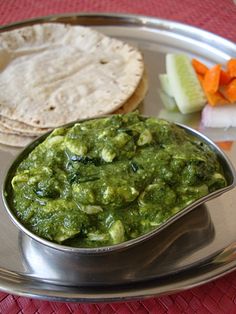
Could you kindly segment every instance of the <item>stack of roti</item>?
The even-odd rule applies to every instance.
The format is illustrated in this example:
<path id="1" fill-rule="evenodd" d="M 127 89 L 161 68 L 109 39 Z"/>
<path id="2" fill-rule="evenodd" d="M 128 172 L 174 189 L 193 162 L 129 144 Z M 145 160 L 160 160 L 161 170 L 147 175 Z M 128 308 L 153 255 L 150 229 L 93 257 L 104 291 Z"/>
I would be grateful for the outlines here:
<path id="1" fill-rule="evenodd" d="M 88 27 L 76 26 L 54 23 L 47 23 L 20 28 L 0 34 L 0 143 L 16 146 L 24 146 L 37 136 L 55 127 L 77 120 L 116 112 L 124 113 L 135 109 L 143 99 L 147 90 L 147 81 L 145 75 L 143 58 L 141 52 L 136 48 L 119 40 L 109 37 Z"/>

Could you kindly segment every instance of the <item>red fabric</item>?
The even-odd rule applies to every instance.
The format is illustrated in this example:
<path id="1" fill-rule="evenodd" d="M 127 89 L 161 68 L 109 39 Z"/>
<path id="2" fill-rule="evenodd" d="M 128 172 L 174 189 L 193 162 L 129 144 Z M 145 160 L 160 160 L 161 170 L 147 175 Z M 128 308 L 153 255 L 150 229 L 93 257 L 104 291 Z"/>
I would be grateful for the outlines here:
<path id="1" fill-rule="evenodd" d="M 185 23 L 213 32 L 230 40 L 236 42 L 236 6 L 232 0 L 109 0 L 17 0 L 0 0 L 0 23 L 2 25 L 24 19 L 54 14 L 74 12 L 114 12 L 139 14 L 172 20 Z M 193 313 L 204 314 L 212 313 L 216 314 L 224 313 L 231 314 L 236 313 L 236 271 L 230 274 L 202 286 L 169 296 L 164 296 L 131 302 L 94 304 L 66 303 L 44 301 L 11 295 L 0 292 L 0 313 L 7 314 L 14 314 L 19 313 L 32 314 L 34 313 L 41 314 L 89 313 L 93 314 L 100 313 L 108 314 L 112 313 L 121 314 L 128 314 L 135 313 L 139 314 L 154 313 L 184 313 L 188 314 Z"/>
<path id="2" fill-rule="evenodd" d="M 0 24 L 4 24 L 24 19 L 54 14 L 74 12 L 114 12 L 139 14 L 158 17 L 186 23 L 215 33 L 236 42 L 236 6 L 232 0 L 0 0 Z"/>
<path id="3" fill-rule="evenodd" d="M 0 313 L 5 314 L 16 314 L 20 313 L 29 314 L 68 314 L 72 313 L 81 314 L 100 314 L 146 314 L 150 313 L 155 314 L 163 314 L 167 313 L 172 314 L 190 314 L 194 313 L 199 314 L 236 314 L 236 272 L 234 272 L 221 278 L 196 288 L 187 290 L 180 293 L 142 300 L 118 303 L 104 303 L 94 304 L 51 302 L 23 297 L 15 296 L 0 292 Z"/>

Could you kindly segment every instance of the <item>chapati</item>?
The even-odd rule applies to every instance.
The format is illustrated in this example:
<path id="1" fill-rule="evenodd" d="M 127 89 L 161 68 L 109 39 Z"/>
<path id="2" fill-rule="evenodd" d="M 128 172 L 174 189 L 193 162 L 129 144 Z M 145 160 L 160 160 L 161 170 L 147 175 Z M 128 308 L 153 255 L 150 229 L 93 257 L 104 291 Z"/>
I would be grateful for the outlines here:
<path id="1" fill-rule="evenodd" d="M 36 136 L 44 133 L 50 130 L 49 128 L 37 128 L 19 121 L 10 119 L 0 115 L 0 130 L 4 130 L 5 128 L 5 133 L 21 134 L 31 136 Z"/>
<path id="2" fill-rule="evenodd" d="M 118 114 L 124 114 L 133 111 L 138 108 L 138 107 L 142 102 L 143 99 L 147 92 L 148 88 L 148 82 L 146 73 L 144 73 L 144 75 L 141 80 L 133 95 L 119 108 L 113 113 Z"/>
<path id="3" fill-rule="evenodd" d="M 2 56 L 0 78 L 0 114 L 9 119 L 18 121 L 39 128 L 52 128 L 79 119 L 89 118 L 95 116 L 112 113 L 123 105 L 133 95 L 143 76 L 144 66 L 142 54 L 138 49 L 117 39 L 109 37 L 93 29 L 82 26 L 75 26 L 53 23 L 47 23 L 30 26 L 6 32 L 0 34 L 0 55 Z"/>
<path id="4" fill-rule="evenodd" d="M 32 141 L 36 138 L 35 137 L 31 137 L 19 135 L 13 134 L 7 134 L 0 131 L 0 143 L 3 144 L 11 146 L 19 147 L 23 147 L 27 145 Z"/>

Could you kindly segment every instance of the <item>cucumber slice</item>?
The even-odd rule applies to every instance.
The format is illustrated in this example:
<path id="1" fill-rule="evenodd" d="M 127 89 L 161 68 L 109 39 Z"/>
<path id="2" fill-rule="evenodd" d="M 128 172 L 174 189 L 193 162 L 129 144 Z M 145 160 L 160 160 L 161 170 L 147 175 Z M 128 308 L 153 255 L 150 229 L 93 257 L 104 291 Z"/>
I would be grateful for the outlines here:
<path id="1" fill-rule="evenodd" d="M 198 113 L 186 114 L 184 115 L 178 111 L 169 111 L 165 109 L 161 109 L 158 115 L 158 118 L 167 120 L 172 122 L 179 123 L 187 125 L 191 125 L 191 127 L 196 128 L 198 128 L 200 117 L 201 119 L 201 114 L 199 111 Z"/>
<path id="2" fill-rule="evenodd" d="M 166 73 L 164 74 L 159 74 L 159 78 L 162 90 L 169 96 L 172 97 L 174 96 L 170 86 L 168 75 Z"/>
<path id="3" fill-rule="evenodd" d="M 168 111 L 173 111 L 178 110 L 178 107 L 177 107 L 175 99 L 172 97 L 171 97 L 161 90 L 159 90 L 159 95 L 164 106 Z"/>
<path id="4" fill-rule="evenodd" d="M 204 106 L 206 102 L 206 98 L 196 74 L 192 66 L 190 59 L 186 55 L 180 54 L 167 54 L 166 59 L 166 64 L 167 74 L 169 79 L 170 87 L 173 93 L 175 100 L 180 111 L 184 114 L 200 111 Z"/>

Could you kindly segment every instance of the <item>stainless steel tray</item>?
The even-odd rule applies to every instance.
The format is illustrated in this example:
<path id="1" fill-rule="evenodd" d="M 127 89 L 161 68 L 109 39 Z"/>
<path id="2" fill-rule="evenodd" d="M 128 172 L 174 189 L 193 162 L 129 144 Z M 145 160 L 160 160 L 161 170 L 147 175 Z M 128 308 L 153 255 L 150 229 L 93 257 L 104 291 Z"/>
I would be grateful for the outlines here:
<path id="1" fill-rule="evenodd" d="M 77 285 L 70 285 L 71 279 L 76 269 L 76 262 L 70 267 L 65 270 L 57 257 L 44 252 L 37 242 L 19 232 L 10 220 L 3 206 L 2 198 L 0 202 L 1 219 L 0 224 L 0 289 L 10 293 L 53 300 L 94 302 L 103 301 L 120 301 L 174 292 L 189 288 L 206 282 L 229 272 L 236 268 L 236 214 L 234 210 L 236 199 L 235 189 L 221 196 L 202 205 L 171 225 L 158 236 L 147 243 L 141 250 L 131 251 L 125 258 L 133 261 L 128 269 L 124 259 L 122 262 L 123 268 L 117 271 L 110 272 L 112 260 L 108 259 L 104 265 L 104 277 L 99 284 L 81 285 L 79 275 Z M 236 56 L 236 45 L 213 34 L 184 25 L 168 21 L 139 16 L 123 15 L 89 14 L 72 14 L 60 16 L 54 16 L 17 23 L 0 28 L 0 32 L 32 24 L 52 21 L 92 26 L 108 35 L 117 37 L 138 46 L 143 53 L 149 81 L 149 90 L 141 110 L 142 114 L 161 116 L 197 128 L 199 124 L 199 114 L 186 116 L 168 114 L 162 107 L 158 91 L 159 87 L 158 74 L 165 71 L 165 53 L 170 52 L 182 52 L 199 58 L 210 65 L 214 63 L 225 63 L 228 58 Z M 6 172 L 19 150 L 0 145 L 0 155 L 1 165 L 0 174 L 1 190 Z M 209 129 L 202 131 L 215 141 L 236 140 L 236 129 L 225 130 Z M 235 142 L 232 148 L 227 155 L 236 167 L 236 147 Z M 119 271 L 121 276 L 125 276 L 126 280 L 115 285 L 106 284 L 114 275 L 114 282 L 119 280 Z M 91 283 L 97 265 L 88 265 L 91 269 Z M 56 260 L 60 266 L 55 265 Z"/>

